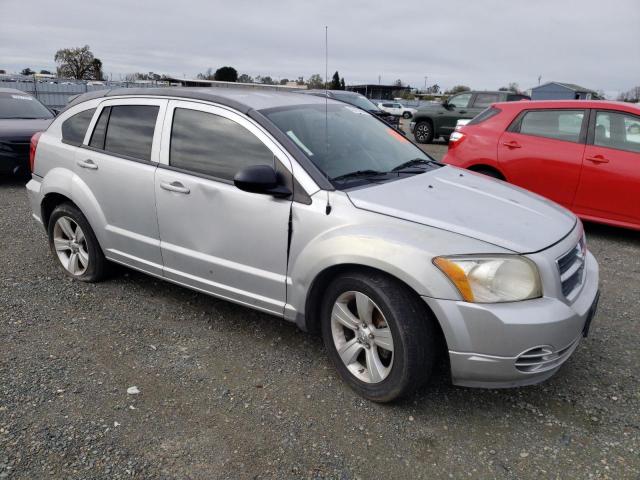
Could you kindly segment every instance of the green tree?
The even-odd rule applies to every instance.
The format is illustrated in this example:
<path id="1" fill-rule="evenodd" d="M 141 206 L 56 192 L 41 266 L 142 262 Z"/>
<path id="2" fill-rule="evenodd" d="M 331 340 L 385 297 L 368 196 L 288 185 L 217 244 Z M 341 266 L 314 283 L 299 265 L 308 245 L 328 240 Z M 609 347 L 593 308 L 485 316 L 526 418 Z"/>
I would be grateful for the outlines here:
<path id="1" fill-rule="evenodd" d="M 254 83 L 254 78 L 247 74 L 242 73 L 238 78 L 237 82 L 242 83 Z"/>
<path id="2" fill-rule="evenodd" d="M 307 88 L 310 89 L 320 89 L 324 88 L 324 82 L 322 78 L 319 74 L 314 74 L 309 77 L 309 78 L 307 82 Z"/>
<path id="3" fill-rule="evenodd" d="M 259 78 L 259 83 L 267 85 L 274 85 L 277 83 L 269 76 L 263 76 L 265 77 L 260 76 L 255 78 L 258 80 Z"/>
<path id="4" fill-rule="evenodd" d="M 506 87 L 504 86 L 499 88 L 499 91 L 505 91 L 517 93 L 521 93 L 520 92 L 519 86 L 517 82 L 511 82 Z"/>
<path id="5" fill-rule="evenodd" d="M 214 80 L 220 81 L 233 82 L 237 82 L 238 78 L 238 74 L 235 68 L 228 66 L 224 66 L 218 69 L 217 69 L 214 75 Z"/>
<path id="6" fill-rule="evenodd" d="M 56 52 L 54 59 L 58 65 L 57 70 L 58 76 L 62 77 L 78 79 L 102 79 L 102 64 L 99 60 L 95 58 L 88 45 L 82 47 L 61 49 Z M 96 74 L 100 74 L 100 78 L 96 78 Z M 98 60 L 99 64 L 94 61 Z"/>
<path id="7" fill-rule="evenodd" d="M 281 79 L 279 83 L 281 84 L 279 85 L 285 85 L 290 81 L 286 78 L 282 78 L 284 79 Z"/>
<path id="8" fill-rule="evenodd" d="M 47 70 L 42 69 L 39 73 L 42 74 L 46 75 L 50 75 L 53 73 Z"/>
<path id="9" fill-rule="evenodd" d="M 456 85 L 447 91 L 446 94 L 451 95 L 471 90 L 468 86 L 462 85 Z"/>
<path id="10" fill-rule="evenodd" d="M 25 68 L 20 72 L 22 76 L 23 75 L 28 76 L 35 74 L 36 72 L 32 70 L 28 67 L 26 68 Z"/>
<path id="11" fill-rule="evenodd" d="M 100 81 L 104 80 L 104 77 L 102 69 L 102 63 L 100 59 L 96 58 L 94 58 L 91 65 L 91 75 L 94 80 L 98 80 Z"/>
<path id="12" fill-rule="evenodd" d="M 337 70 L 333 75 L 330 83 L 328 88 L 332 90 L 340 90 L 340 78 L 339 73 Z"/>
<path id="13" fill-rule="evenodd" d="M 340 89 L 342 90 L 346 90 L 346 87 L 344 77 L 342 77 L 340 81 Z"/>

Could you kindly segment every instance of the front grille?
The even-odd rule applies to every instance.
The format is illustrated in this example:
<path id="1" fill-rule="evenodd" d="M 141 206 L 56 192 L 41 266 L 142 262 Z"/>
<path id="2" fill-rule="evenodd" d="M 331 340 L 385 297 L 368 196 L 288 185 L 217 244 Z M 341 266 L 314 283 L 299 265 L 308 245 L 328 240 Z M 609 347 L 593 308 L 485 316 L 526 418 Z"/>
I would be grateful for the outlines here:
<path id="1" fill-rule="evenodd" d="M 558 270 L 559 270 L 563 296 L 568 297 L 581 285 L 584 278 L 584 274 L 586 254 L 586 247 L 584 235 L 573 249 L 568 252 L 557 260 Z"/>
<path id="2" fill-rule="evenodd" d="M 538 373 L 554 369 L 562 364 L 571 354 L 578 344 L 580 337 L 578 337 L 564 348 L 554 351 L 551 346 L 539 346 L 526 351 L 517 357 L 515 364 L 516 369 L 525 373 Z"/>

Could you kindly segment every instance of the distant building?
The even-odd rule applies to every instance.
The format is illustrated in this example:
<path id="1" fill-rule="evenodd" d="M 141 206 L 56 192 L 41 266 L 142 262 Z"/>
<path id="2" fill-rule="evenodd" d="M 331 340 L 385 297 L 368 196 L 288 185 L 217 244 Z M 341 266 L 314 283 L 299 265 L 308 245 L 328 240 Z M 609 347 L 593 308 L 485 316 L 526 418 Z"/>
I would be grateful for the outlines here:
<path id="1" fill-rule="evenodd" d="M 350 85 L 346 86 L 346 90 L 355 92 L 363 95 L 368 98 L 387 100 L 393 100 L 394 97 L 393 92 L 401 90 L 405 90 L 405 88 L 392 85 L 364 84 L 362 85 Z"/>
<path id="2" fill-rule="evenodd" d="M 594 91 L 574 84 L 558 82 L 550 82 L 531 88 L 531 100 L 585 100 L 600 99 L 599 95 Z"/>

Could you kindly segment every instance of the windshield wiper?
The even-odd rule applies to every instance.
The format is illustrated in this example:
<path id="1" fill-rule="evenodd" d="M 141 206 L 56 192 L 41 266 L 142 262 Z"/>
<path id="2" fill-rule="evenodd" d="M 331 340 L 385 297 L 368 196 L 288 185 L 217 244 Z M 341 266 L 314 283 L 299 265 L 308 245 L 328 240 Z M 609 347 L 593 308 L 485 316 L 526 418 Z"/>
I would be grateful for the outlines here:
<path id="1" fill-rule="evenodd" d="M 412 167 L 423 164 L 426 165 L 436 165 L 440 166 L 441 163 L 431 160 L 419 158 L 414 159 L 410 160 L 399 165 L 395 167 L 390 171 L 396 172 Z"/>
<path id="2" fill-rule="evenodd" d="M 386 172 L 369 169 L 364 170 L 360 170 L 348 173 L 334 177 L 330 178 L 331 181 L 335 181 L 346 180 L 354 178 L 363 177 L 367 177 L 383 175 L 386 175 L 390 172 Z"/>

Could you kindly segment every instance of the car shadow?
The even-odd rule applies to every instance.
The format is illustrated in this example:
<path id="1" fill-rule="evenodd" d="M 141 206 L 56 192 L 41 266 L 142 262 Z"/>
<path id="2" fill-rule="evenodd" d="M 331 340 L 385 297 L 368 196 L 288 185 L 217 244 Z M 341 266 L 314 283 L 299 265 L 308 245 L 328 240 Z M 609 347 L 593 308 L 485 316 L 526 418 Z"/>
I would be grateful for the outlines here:
<path id="1" fill-rule="evenodd" d="M 640 231 L 619 227 L 602 224 L 586 221 L 584 221 L 584 225 L 587 236 L 592 235 L 605 239 L 625 242 L 630 241 L 636 242 L 640 241 Z"/>

